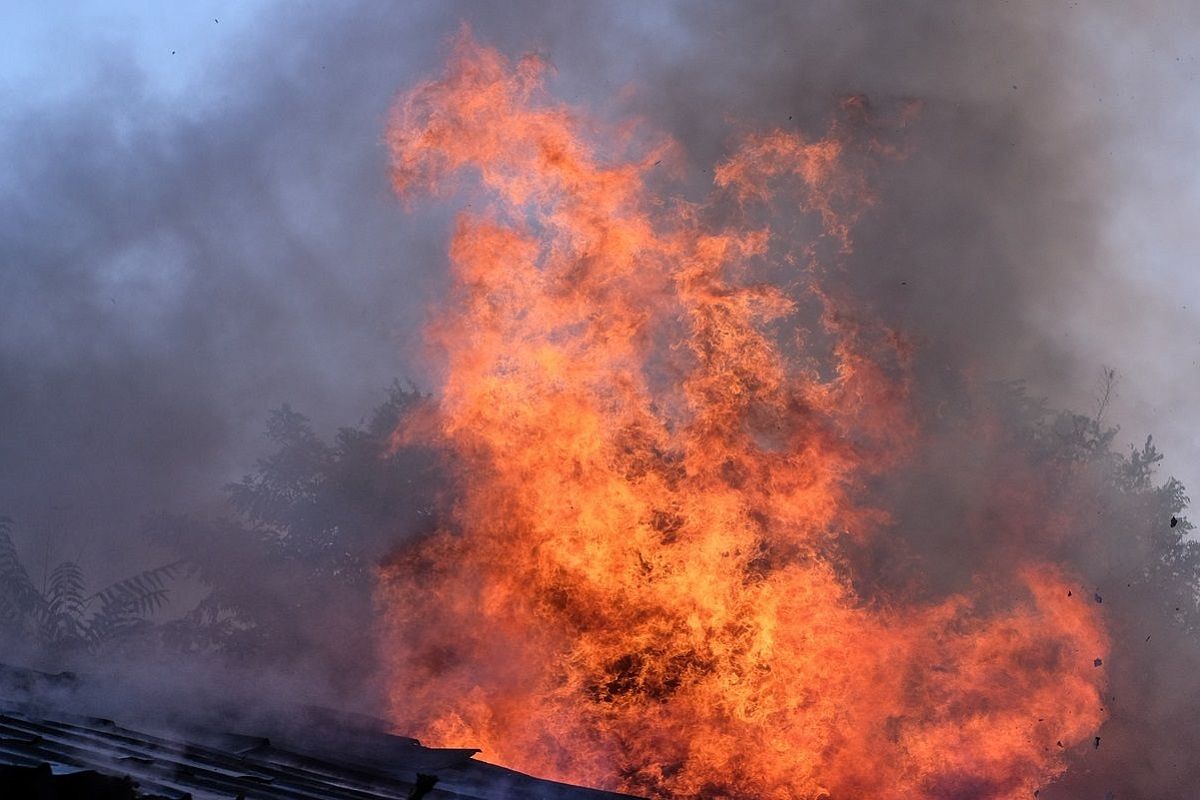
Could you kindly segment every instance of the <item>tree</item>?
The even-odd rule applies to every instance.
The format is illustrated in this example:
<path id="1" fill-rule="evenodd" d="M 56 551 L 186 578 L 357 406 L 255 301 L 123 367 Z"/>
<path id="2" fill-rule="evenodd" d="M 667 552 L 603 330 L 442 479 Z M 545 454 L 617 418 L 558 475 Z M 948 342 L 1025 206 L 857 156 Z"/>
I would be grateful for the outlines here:
<path id="1" fill-rule="evenodd" d="M 20 559 L 11 536 L 12 519 L 0 516 L 0 635 L 31 646 L 44 657 L 57 661 L 83 653 L 94 653 L 118 641 L 148 631 L 150 618 L 168 603 L 168 582 L 187 574 L 188 568 L 182 560 L 155 568 L 116 582 L 89 595 L 84 572 L 75 562 L 65 561 L 50 570 L 42 588 L 36 587 Z"/>
<path id="2" fill-rule="evenodd" d="M 1116 428 L 1104 424 L 1102 401 L 1092 417 L 1054 409 L 1015 382 L 949 391 L 916 401 L 922 433 L 906 466 L 863 485 L 864 501 L 888 511 L 888 529 L 871 538 L 839 537 L 846 574 L 865 602 L 888 603 L 892 596 L 954 594 L 995 567 L 1020 558 L 1060 564 L 1074 583 L 1059 588 L 1096 598 L 1113 645 L 1102 666 L 1109 681 L 1103 755 L 1042 792 L 1042 800 L 1118 792 L 1118 796 L 1171 796 L 1177 787 L 1200 785 L 1200 774 L 1187 773 L 1200 737 L 1186 735 L 1200 690 L 1200 545 L 1184 512 L 1189 501 L 1180 482 L 1156 476 L 1162 458 L 1152 438 L 1122 453 Z M 439 513 L 455 500 L 447 454 L 412 446 L 395 447 L 394 431 L 419 418 L 431 399 L 397 384 L 365 424 L 340 429 L 326 441 L 304 416 L 286 405 L 270 414 L 266 434 L 271 450 L 244 479 L 227 487 L 228 515 L 213 520 L 162 514 L 149 528 L 182 559 L 88 595 L 81 568 L 68 562 L 53 569 L 41 589 L 30 580 L 11 542 L 9 520 L 0 521 L 0 631 L 61 656 L 150 641 L 176 653 L 208 653 L 257 668 L 316 666 L 328 684 L 360 693 L 376 668 L 376 568 L 407 543 L 446 526 Z M 187 614 L 157 625 L 149 619 L 166 601 L 169 580 L 193 573 L 206 594 Z"/>
<path id="3" fill-rule="evenodd" d="M 391 437 L 402 419 L 429 400 L 414 389 L 395 384 L 364 426 L 340 428 L 330 444 L 318 437 L 307 418 L 286 405 L 270 414 L 266 434 L 273 448 L 242 481 L 226 486 L 231 515 L 211 521 L 164 515 L 152 521 L 151 530 L 197 568 L 198 577 L 210 591 L 190 614 L 165 626 L 164 639 L 171 647 L 187 651 L 214 650 L 236 659 L 269 662 L 306 658 L 324 665 L 337 681 L 350 686 L 372 668 L 363 655 L 373 652 L 373 571 L 391 547 L 434 528 L 434 509 L 443 481 L 437 454 L 417 447 L 392 448 Z"/>
<path id="4" fill-rule="evenodd" d="M 1093 417 L 1053 408 L 1018 383 L 1004 383 L 953 392 L 918 404 L 927 411 L 923 436 L 909 468 L 868 490 L 886 498 L 893 525 L 866 552 L 849 551 L 855 580 L 885 599 L 890 592 L 954 593 L 995 570 L 1023 560 L 1060 564 L 1073 582 L 1058 588 L 1095 602 L 1111 641 L 1110 654 L 1094 667 L 1107 678 L 1101 744 L 1070 755 L 1076 762 L 1059 783 L 1040 792 L 1042 800 L 1081 797 L 1178 797 L 1200 784 L 1200 771 L 1192 755 L 1200 745 L 1193 718 L 1200 696 L 1200 548 L 1185 513 L 1189 500 L 1181 482 L 1157 475 L 1163 458 L 1152 438 L 1121 452 L 1118 429 L 1104 424 L 1103 400 Z"/>

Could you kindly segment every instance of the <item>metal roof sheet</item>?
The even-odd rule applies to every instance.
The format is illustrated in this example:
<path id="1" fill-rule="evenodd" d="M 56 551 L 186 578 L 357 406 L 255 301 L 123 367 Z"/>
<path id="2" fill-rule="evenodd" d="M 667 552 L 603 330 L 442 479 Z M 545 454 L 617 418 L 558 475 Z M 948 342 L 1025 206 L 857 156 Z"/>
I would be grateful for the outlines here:
<path id="1" fill-rule="evenodd" d="M 27 702 L 21 695 L 0 692 L 0 766 L 18 768 L 49 767 L 52 776 L 92 771 L 107 776 L 129 776 L 143 796 L 199 800 L 350 800 L 403 799 L 422 796 L 430 800 L 489 800 L 614 800 L 625 796 L 543 780 L 477 760 L 474 749 L 426 748 L 412 739 L 367 729 L 321 730 L 293 741 L 199 729 L 148 730 L 144 724 L 132 728 L 109 719 L 84 716 Z M 436 785 L 425 793 L 416 788 L 419 774 L 436 778 Z M 16 773 L 0 771 L 0 784 Z"/>

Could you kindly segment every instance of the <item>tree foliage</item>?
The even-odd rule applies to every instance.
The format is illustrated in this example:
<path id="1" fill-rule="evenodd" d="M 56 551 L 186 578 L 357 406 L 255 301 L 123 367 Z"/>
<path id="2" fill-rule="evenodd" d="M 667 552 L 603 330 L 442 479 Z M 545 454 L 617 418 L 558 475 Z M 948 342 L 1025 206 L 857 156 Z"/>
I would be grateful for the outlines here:
<path id="1" fill-rule="evenodd" d="M 444 453 L 394 444 L 393 433 L 430 401 L 416 390 L 397 385 L 364 423 L 322 439 L 308 419 L 286 405 L 270 414 L 266 431 L 269 451 L 242 480 L 227 487 L 229 513 L 216 520 L 163 514 L 147 527 L 181 559 L 90 593 L 80 566 L 67 562 L 52 569 L 41 588 L 31 579 L 12 542 L 10 520 L 0 518 L 0 631 L 55 653 L 94 653 L 141 638 L 178 653 L 209 653 L 256 665 L 295 665 L 303 659 L 352 689 L 373 670 L 375 569 L 398 547 L 442 525 L 438 512 L 454 502 Z M 1014 383 L 949 394 L 927 404 L 922 442 L 906 470 L 865 487 L 890 511 L 893 529 L 859 553 L 846 536 L 846 564 L 863 595 L 886 603 L 888 592 L 954 592 L 999 561 L 1027 558 L 1062 564 L 1076 583 L 1061 589 L 1101 598 L 1114 656 L 1106 662 L 1112 694 L 1104 741 L 1125 739 L 1131 752 L 1153 746 L 1169 754 L 1185 746 L 1164 739 L 1163 714 L 1175 692 L 1200 698 L 1200 548 L 1185 512 L 1189 500 L 1181 483 L 1157 476 L 1162 457 L 1152 438 L 1126 450 L 1117 445 L 1119 431 L 1103 422 L 1103 405 L 1091 416 L 1057 410 Z M 189 611 L 155 625 L 173 579 L 194 575 L 205 594 Z M 1084 796 L 1098 785 L 1121 786 L 1118 768 L 1069 772 L 1063 787 Z M 1133 797 L 1147 787 L 1130 785 L 1123 789 Z"/>
<path id="2" fill-rule="evenodd" d="M 899 489 L 901 506 L 896 529 L 918 530 L 917 534 L 896 533 L 917 551 L 887 561 L 876 579 L 911 557 L 923 579 L 944 577 L 941 591 L 956 591 L 959 581 L 986 579 L 992 564 L 1024 559 L 1061 564 L 1069 582 L 1056 590 L 1077 593 L 1097 605 L 1110 639 L 1109 655 L 1094 666 L 1105 671 L 1103 747 L 1071 755 L 1083 761 L 1040 795 L 1045 798 L 1178 796 L 1181 789 L 1198 785 L 1200 772 L 1191 767 L 1197 736 L 1180 734 L 1191 729 L 1200 687 L 1200 546 L 1186 513 L 1189 499 L 1180 481 L 1158 476 L 1163 456 L 1150 436 L 1135 446 L 1119 446 L 1120 430 L 1103 422 L 1104 403 L 1090 416 L 1052 408 L 1043 400 L 1029 395 L 1022 383 L 996 384 L 940 405 L 927 423 L 933 440 L 925 454 L 928 464 Z M 954 565 L 939 577 L 940 564 Z"/>
<path id="3" fill-rule="evenodd" d="M 363 426 L 340 428 L 329 443 L 317 435 L 308 419 L 286 405 L 270 414 L 265 435 L 272 449 L 244 479 L 227 487 L 231 515 L 214 521 L 163 515 L 152 522 L 151 530 L 195 566 L 209 593 L 188 615 L 170 625 L 164 636 L 173 646 L 185 650 L 213 649 L 236 658 L 290 658 L 299 656 L 327 661 L 348 681 L 366 668 L 360 654 L 371 651 L 372 588 L 376 564 L 398 543 L 433 529 L 433 511 L 443 484 L 437 454 L 415 447 L 392 448 L 391 437 L 402 419 L 428 400 L 416 390 L 396 384 Z"/>
<path id="4" fill-rule="evenodd" d="M 12 520 L 0 517 L 0 632 L 13 639 L 32 645 L 49 657 L 59 657 L 86 652 L 94 653 L 120 640 L 145 631 L 151 624 L 151 617 L 167 604 L 169 582 L 186 574 L 188 569 L 184 561 L 172 562 L 119 581 L 89 594 L 84 572 L 78 564 L 68 561 L 60 563 L 49 571 L 43 586 L 39 588 L 30 577 L 17 552 L 12 537 Z"/>

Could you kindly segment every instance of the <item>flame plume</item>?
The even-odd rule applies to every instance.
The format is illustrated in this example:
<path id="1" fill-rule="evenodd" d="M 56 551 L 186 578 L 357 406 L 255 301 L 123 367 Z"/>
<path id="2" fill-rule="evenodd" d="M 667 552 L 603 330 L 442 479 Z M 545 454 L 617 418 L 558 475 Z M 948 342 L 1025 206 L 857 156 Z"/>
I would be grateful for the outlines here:
<path id="1" fill-rule="evenodd" d="M 379 599 L 388 629 L 393 719 L 432 744 L 481 746 L 489 759 L 533 773 L 663 798 L 1024 798 L 1064 770 L 1064 750 L 1091 737 L 1102 719 L 1099 672 L 1091 665 L 1108 647 L 1096 609 L 1066 592 L 1067 578 L 1049 564 L 1027 563 L 977 581 L 976 590 L 930 604 L 858 597 L 836 552 L 838 538 L 878 536 L 884 515 L 861 501 L 865 481 L 884 470 L 900 469 L 917 431 L 907 410 L 907 349 L 901 338 L 863 319 L 821 277 L 850 248 L 853 223 L 871 206 L 864 165 L 882 147 L 857 142 L 840 122 L 818 141 L 780 130 L 750 136 L 714 171 L 715 187 L 704 203 L 664 198 L 658 187 L 682 160 L 670 140 L 646 144 L 636 125 L 608 130 L 546 97 L 543 61 L 529 57 L 514 64 L 462 34 L 445 73 L 403 96 L 388 132 L 396 189 L 407 202 L 426 193 L 468 192 L 475 210 L 459 214 L 450 247 L 453 293 L 429 334 L 445 361 L 436 407 L 396 435 L 445 449 L 459 487 L 446 530 L 405 549 L 383 570 Z"/>

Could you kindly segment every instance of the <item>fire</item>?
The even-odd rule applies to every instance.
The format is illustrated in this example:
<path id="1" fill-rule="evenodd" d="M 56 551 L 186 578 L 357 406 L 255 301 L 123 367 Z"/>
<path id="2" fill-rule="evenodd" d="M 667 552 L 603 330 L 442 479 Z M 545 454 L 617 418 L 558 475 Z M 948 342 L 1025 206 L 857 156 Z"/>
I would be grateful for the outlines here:
<path id="1" fill-rule="evenodd" d="M 977 581 L 975 591 L 930 604 L 857 595 L 835 545 L 841 538 L 878 536 L 885 514 L 863 502 L 865 481 L 884 470 L 899 469 L 918 431 L 908 409 L 908 349 L 902 338 L 863 318 L 822 279 L 850 247 L 852 225 L 871 205 L 865 164 L 880 148 L 837 123 L 819 140 L 780 130 L 748 136 L 714 172 L 714 188 L 702 203 L 664 196 L 663 186 L 682 173 L 680 148 L 633 125 L 608 129 L 547 97 L 544 63 L 534 57 L 512 63 L 463 34 L 445 73 L 402 97 L 388 134 L 396 189 L 408 202 L 424 193 L 468 192 L 472 202 L 458 217 L 450 247 L 454 292 L 429 333 L 445 367 L 435 409 L 396 434 L 443 448 L 458 480 L 447 530 L 409 547 L 383 570 L 379 600 L 387 621 L 392 713 L 398 728 L 435 745 L 480 745 L 488 759 L 532 773 L 645 795 L 681 798 L 1024 798 L 1065 770 L 1064 751 L 1090 738 L 1102 720 L 1101 679 L 1091 660 L 1106 655 L 1107 642 L 1095 607 L 1065 591 L 1069 579 L 1048 563 L 1027 563 Z M 842 119 L 862 112 L 852 101 Z"/>

